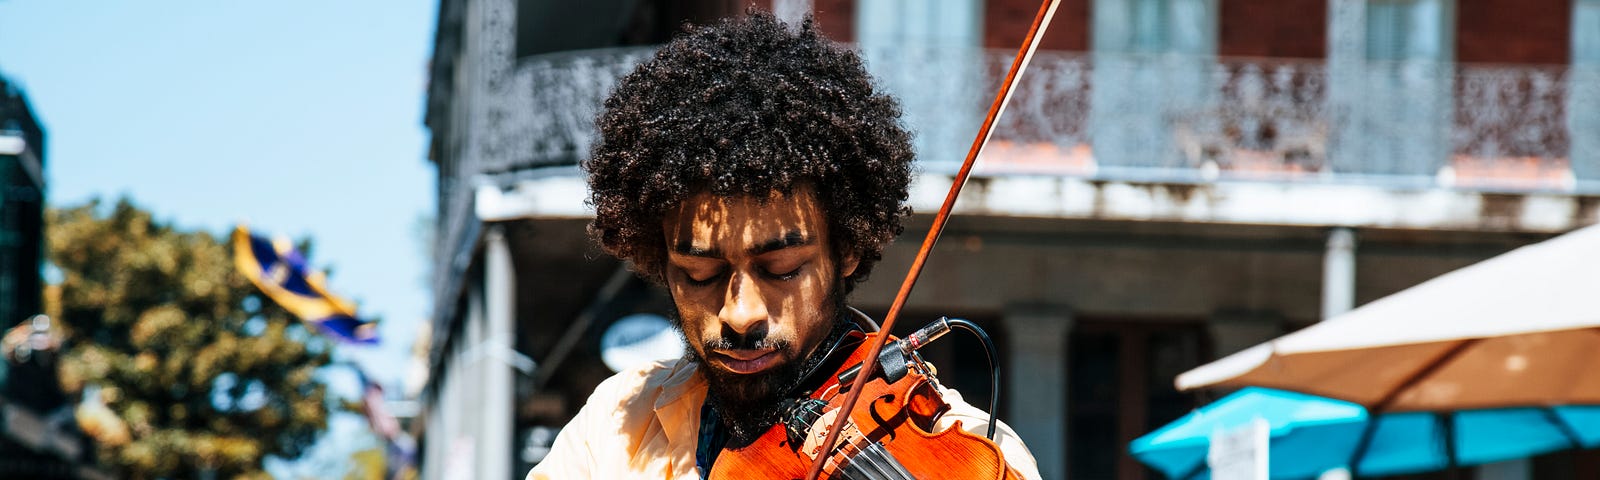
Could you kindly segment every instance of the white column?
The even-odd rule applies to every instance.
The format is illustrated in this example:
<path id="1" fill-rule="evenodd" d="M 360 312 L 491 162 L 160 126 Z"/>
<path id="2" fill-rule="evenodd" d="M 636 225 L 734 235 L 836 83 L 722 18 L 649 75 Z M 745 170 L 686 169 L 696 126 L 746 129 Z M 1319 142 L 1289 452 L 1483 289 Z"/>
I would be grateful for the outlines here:
<path id="1" fill-rule="evenodd" d="M 1005 391 L 1001 395 L 1007 402 L 1009 418 L 1028 420 L 1008 424 L 1018 433 L 1036 459 L 1042 479 L 1066 479 L 1067 366 L 1068 335 L 1074 319 L 1069 309 L 1058 306 L 1027 305 L 1007 307 L 1003 320 L 1007 342 L 1004 348 Z"/>
<path id="2" fill-rule="evenodd" d="M 445 463 L 444 480 L 462 480 L 482 478 L 478 473 L 485 462 L 481 446 L 481 427 L 483 420 L 479 404 L 482 399 L 481 380 L 482 356 L 480 352 L 484 319 L 484 289 L 480 278 L 468 278 L 465 299 L 466 309 L 460 333 L 454 336 L 455 351 L 448 369 L 446 406 L 447 416 L 448 443 L 445 447 Z"/>
<path id="3" fill-rule="evenodd" d="M 1324 270 L 1322 319 L 1327 319 L 1351 310 L 1354 305 L 1355 297 L 1356 239 L 1353 229 L 1346 227 L 1339 227 L 1331 230 L 1328 237 L 1325 256 Z"/>
<path id="4" fill-rule="evenodd" d="M 500 226 L 489 227 L 485 236 L 483 298 L 484 304 L 483 326 L 478 362 L 482 383 L 483 398 L 472 408 L 481 408 L 482 421 L 477 449 L 483 462 L 479 464 L 480 479 L 512 479 L 513 429 L 514 420 L 513 393 L 514 372 L 510 360 L 514 345 L 514 321 L 516 305 L 514 275 L 510 249 Z"/>
<path id="5" fill-rule="evenodd" d="M 443 461 L 442 451 L 439 446 L 440 441 L 428 441 L 420 457 L 422 478 L 441 478 L 441 465 Z M 424 439 L 441 439 L 446 437 L 442 436 L 443 429 L 441 425 L 441 417 L 439 403 L 438 384 L 436 383 L 434 389 L 432 403 L 425 408 L 423 419 L 425 423 L 425 429 L 422 435 Z"/>

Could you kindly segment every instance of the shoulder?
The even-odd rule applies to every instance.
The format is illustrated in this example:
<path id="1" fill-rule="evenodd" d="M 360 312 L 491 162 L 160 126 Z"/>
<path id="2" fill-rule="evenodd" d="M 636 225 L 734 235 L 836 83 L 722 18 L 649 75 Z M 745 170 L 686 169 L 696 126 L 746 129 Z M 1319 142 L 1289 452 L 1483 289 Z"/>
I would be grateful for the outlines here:
<path id="1" fill-rule="evenodd" d="M 594 390 L 586 402 L 586 407 L 594 408 L 617 407 L 617 411 L 650 410 L 661 395 L 670 391 L 673 387 L 687 382 L 686 374 L 692 374 L 695 367 L 693 363 L 680 359 L 655 362 L 639 367 L 621 371 L 601 382 Z"/>
<path id="2" fill-rule="evenodd" d="M 703 398 L 704 384 L 691 362 L 676 360 L 660 362 L 622 371 L 604 380 L 593 390 L 585 404 L 558 435 L 550 453 L 528 475 L 531 480 L 570 478 L 614 478 L 624 471 L 637 473 L 657 467 L 663 457 L 659 455 L 640 455 L 644 451 L 660 451 L 671 446 L 663 425 L 683 415 L 677 408 L 661 409 L 662 405 L 676 406 L 678 399 Z"/>
<path id="3" fill-rule="evenodd" d="M 952 427 L 956 422 L 960 422 L 962 430 L 977 436 L 985 436 L 992 417 L 989 413 L 966 402 L 957 390 L 939 385 L 939 391 L 944 401 L 952 408 L 939 419 L 936 426 L 940 431 Z M 1039 475 L 1034 457 L 1018 435 L 1005 423 L 996 419 L 995 443 L 998 445 L 1008 464 L 1022 474 L 1025 479 L 1038 479 Z"/>
<path id="4" fill-rule="evenodd" d="M 660 362 L 619 372 L 598 385 L 566 429 L 572 430 L 574 435 L 586 438 L 588 443 L 610 445 L 600 450 L 631 455 L 646 441 L 645 434 L 660 430 L 664 420 L 670 423 L 680 411 L 660 408 L 693 394 L 695 386 L 693 382 L 685 382 L 683 376 L 695 377 L 693 363 L 673 360 Z M 625 438 L 625 444 L 611 444 Z"/>

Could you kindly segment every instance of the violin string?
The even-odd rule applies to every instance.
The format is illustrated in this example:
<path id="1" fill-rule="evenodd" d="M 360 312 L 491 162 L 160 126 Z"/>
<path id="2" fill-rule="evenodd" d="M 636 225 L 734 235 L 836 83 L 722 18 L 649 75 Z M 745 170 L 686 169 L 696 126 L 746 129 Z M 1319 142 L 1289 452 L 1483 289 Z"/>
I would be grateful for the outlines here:
<path id="1" fill-rule="evenodd" d="M 839 448 L 840 453 L 828 462 L 833 466 L 839 480 L 916 480 L 896 458 L 876 442 L 866 442 L 865 447 L 856 442 L 847 442 Z"/>
<path id="2" fill-rule="evenodd" d="M 848 443 L 842 446 L 840 462 L 843 467 L 842 471 L 845 477 L 849 480 L 874 480 L 870 472 L 866 471 L 865 466 L 858 462 L 859 458 L 853 451 L 854 443 Z"/>
<path id="3" fill-rule="evenodd" d="M 883 463 L 880 457 L 871 450 L 864 450 L 858 447 L 856 458 L 865 460 L 866 466 L 870 467 L 874 478 L 887 480 L 891 478 L 889 470 Z M 875 444 L 868 442 L 868 448 Z"/>
<path id="4" fill-rule="evenodd" d="M 847 480 L 853 480 L 857 479 L 854 475 L 850 473 L 848 464 L 841 459 L 831 456 L 827 461 L 828 466 L 834 471 L 839 473 L 836 474 L 842 479 Z"/>
<path id="5" fill-rule="evenodd" d="M 892 470 L 891 475 L 892 478 L 914 480 L 914 478 L 894 456 L 890 453 L 879 443 L 875 442 L 870 442 L 869 447 L 870 451 L 875 457 L 880 458 L 885 465 Z"/>
<path id="6" fill-rule="evenodd" d="M 846 395 L 841 406 L 842 411 L 852 412 L 868 380 L 874 371 L 877 358 L 914 286 L 933 247 L 939 238 L 957 197 L 971 172 L 973 165 L 992 134 L 992 129 L 1012 95 L 1012 87 L 1019 82 L 1022 74 L 1037 48 L 1036 40 L 1044 34 L 1061 0 L 1044 0 L 1015 58 L 1004 82 L 989 110 L 967 156 L 958 172 L 932 225 L 885 317 L 880 329 L 881 335 L 870 342 L 862 367 L 853 385 L 853 391 Z M 822 450 L 832 450 L 843 428 L 842 422 L 829 429 L 822 443 Z M 819 457 L 812 463 L 805 480 L 817 480 L 820 476 L 825 460 Z"/>
<path id="7" fill-rule="evenodd" d="M 854 442 L 848 439 L 859 433 L 855 430 L 853 425 L 847 424 L 844 429 L 848 438 L 836 447 L 831 454 L 825 455 L 827 463 L 835 473 L 830 479 L 836 477 L 842 480 L 871 480 L 864 477 L 865 473 L 852 461 L 853 455 L 851 450 L 854 446 Z"/>
<path id="8" fill-rule="evenodd" d="M 865 464 L 857 458 L 852 458 L 849 464 L 852 468 L 854 473 L 851 477 L 861 480 L 884 480 L 876 472 L 869 469 L 870 464 Z"/>
<path id="9" fill-rule="evenodd" d="M 851 464 L 856 466 L 864 472 L 864 478 L 868 478 L 874 480 L 888 480 L 881 467 L 873 456 L 862 451 L 859 444 L 852 444 L 853 455 L 850 458 Z"/>
<path id="10" fill-rule="evenodd" d="M 870 456 L 862 456 L 854 458 L 852 463 L 859 465 L 867 474 L 866 478 L 874 480 L 890 480 L 889 474 L 877 460 Z"/>
<path id="11" fill-rule="evenodd" d="M 878 442 L 867 442 L 864 448 L 852 442 L 851 447 L 855 454 L 848 457 L 847 461 L 860 476 L 852 475 L 848 478 L 859 478 L 863 480 L 915 480 L 911 473 L 890 453 Z"/>

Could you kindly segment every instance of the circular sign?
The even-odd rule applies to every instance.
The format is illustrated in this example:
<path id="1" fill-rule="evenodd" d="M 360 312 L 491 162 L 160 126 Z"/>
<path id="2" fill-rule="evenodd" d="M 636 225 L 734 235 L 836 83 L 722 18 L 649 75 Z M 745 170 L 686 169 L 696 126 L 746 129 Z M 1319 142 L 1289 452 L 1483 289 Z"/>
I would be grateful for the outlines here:
<path id="1" fill-rule="evenodd" d="M 617 372 L 646 365 L 653 362 L 678 358 L 684 356 L 684 346 L 681 338 L 667 319 L 659 315 L 646 313 L 639 313 L 626 316 L 618 320 L 608 327 L 601 339 L 601 356 L 603 361 L 612 371 Z"/>

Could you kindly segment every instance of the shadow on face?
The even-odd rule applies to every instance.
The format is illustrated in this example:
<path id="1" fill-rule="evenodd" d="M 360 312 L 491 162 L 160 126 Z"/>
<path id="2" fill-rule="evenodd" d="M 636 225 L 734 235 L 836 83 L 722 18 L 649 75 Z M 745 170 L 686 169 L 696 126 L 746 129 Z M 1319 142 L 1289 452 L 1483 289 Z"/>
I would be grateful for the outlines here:
<path id="1" fill-rule="evenodd" d="M 829 333 L 842 303 L 841 279 L 854 271 L 856 259 L 836 256 L 831 248 L 826 218 L 813 190 L 806 186 L 786 195 L 776 192 L 766 197 L 720 197 L 704 192 L 692 196 L 665 216 L 663 227 L 668 255 L 664 275 L 676 307 L 677 321 L 694 359 L 700 362 L 711 385 L 713 398 L 728 407 L 775 402 L 777 395 L 796 380 L 800 365 Z"/>

